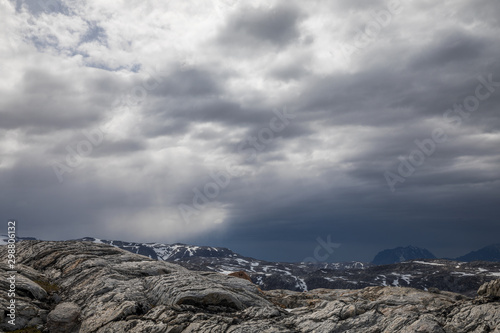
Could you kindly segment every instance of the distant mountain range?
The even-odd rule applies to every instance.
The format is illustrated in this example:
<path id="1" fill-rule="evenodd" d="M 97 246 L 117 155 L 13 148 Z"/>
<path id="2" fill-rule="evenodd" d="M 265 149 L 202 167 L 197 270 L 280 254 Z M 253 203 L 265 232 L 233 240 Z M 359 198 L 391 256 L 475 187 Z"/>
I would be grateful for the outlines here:
<path id="1" fill-rule="evenodd" d="M 420 248 L 413 246 L 406 247 L 399 247 L 392 249 L 383 250 L 376 255 L 372 262 L 375 265 L 385 265 L 419 259 L 436 259 L 436 256 L 426 249 Z M 500 262 L 500 244 L 493 244 L 495 245 L 490 245 L 462 256 L 452 259 L 448 259 L 462 262 L 485 261 L 496 262 Z"/>
<path id="2" fill-rule="evenodd" d="M 113 240 L 103 240 L 91 237 L 85 237 L 77 240 L 84 241 L 88 241 L 96 243 L 102 243 L 112 245 L 126 250 L 130 252 L 147 256 L 153 259 L 167 261 L 175 261 L 184 260 L 187 258 L 198 257 L 213 258 L 244 258 L 244 257 L 226 248 L 203 246 L 196 246 L 177 243 L 175 244 L 149 243 L 145 243 L 129 242 Z"/>
<path id="3" fill-rule="evenodd" d="M 234 252 L 227 248 L 204 246 L 196 246 L 177 243 L 173 244 L 129 242 L 116 240 L 103 240 L 91 237 L 85 237 L 77 240 L 83 241 L 100 242 L 122 248 L 131 252 L 147 256 L 153 259 L 168 261 L 176 261 L 183 260 L 194 257 L 215 258 L 254 259 L 242 256 Z M 385 265 L 420 259 L 437 259 L 436 256 L 426 249 L 413 246 L 400 247 L 380 251 L 374 258 L 371 263 L 354 262 L 344 263 L 323 263 L 322 266 L 327 265 L 335 268 L 366 267 L 370 265 Z M 491 245 L 485 247 L 456 258 L 441 258 L 444 259 L 453 260 L 463 262 L 483 261 L 500 262 L 500 243 Z M 8 235 L 1 234 L 0 237 L 0 245 L 7 244 Z M 29 240 L 38 240 L 33 237 L 18 237 L 16 241 Z M 306 265 L 316 265 L 304 263 Z"/>
<path id="4" fill-rule="evenodd" d="M 463 261 L 467 262 L 478 261 L 487 261 L 500 262 L 500 244 L 495 244 L 493 245 L 487 246 L 476 251 L 473 251 L 463 256 L 456 258 L 457 261 Z"/>
<path id="5" fill-rule="evenodd" d="M 358 289 L 370 286 L 407 286 L 427 290 L 433 288 L 473 295 L 481 284 L 500 277 L 500 246 L 494 245 L 470 253 L 455 260 L 438 259 L 427 250 L 412 246 L 385 250 L 377 254 L 372 263 L 355 262 L 333 263 L 292 263 L 270 262 L 243 256 L 226 248 L 180 244 L 144 243 L 97 239 L 92 237 L 86 237 L 75 241 L 85 241 L 106 244 L 158 260 L 173 262 L 191 270 L 200 271 L 213 271 L 225 274 L 241 271 L 246 272 L 254 283 L 264 290 L 283 289 L 298 291 L 305 291 L 319 288 L 338 289 Z M 0 238 L 0 245 L 6 244 L 5 236 Z"/>
<path id="6" fill-rule="evenodd" d="M 481 284 L 500 277 L 500 263 L 486 262 L 475 262 L 467 263 L 437 258 L 427 250 L 412 246 L 385 250 L 376 255 L 372 263 L 354 262 L 312 264 L 314 263 L 290 263 L 270 262 L 243 256 L 225 248 L 179 244 L 143 243 L 104 240 L 87 237 L 79 240 L 112 245 L 134 253 L 142 254 L 152 258 L 176 263 L 191 270 L 202 271 L 213 271 L 225 274 L 244 270 L 254 283 L 264 290 L 284 289 L 296 291 L 306 291 L 319 288 L 338 289 L 358 289 L 370 286 L 407 286 L 427 290 L 437 289 L 462 293 L 472 296 Z"/>
<path id="7" fill-rule="evenodd" d="M 284 289 L 302 291 L 308 290 L 308 286 L 304 280 L 305 277 L 319 269 L 327 269 L 333 271 L 351 269 L 363 269 L 371 264 L 361 262 L 331 263 L 316 264 L 310 263 L 290 263 L 270 262 L 243 256 L 225 248 L 179 244 L 145 243 L 114 241 L 86 237 L 78 240 L 107 244 L 121 248 L 131 252 L 148 256 L 153 259 L 163 260 L 176 263 L 191 270 L 200 271 L 214 271 L 225 274 L 240 271 L 244 271 L 249 274 L 253 282 L 257 284 L 263 289 Z"/>

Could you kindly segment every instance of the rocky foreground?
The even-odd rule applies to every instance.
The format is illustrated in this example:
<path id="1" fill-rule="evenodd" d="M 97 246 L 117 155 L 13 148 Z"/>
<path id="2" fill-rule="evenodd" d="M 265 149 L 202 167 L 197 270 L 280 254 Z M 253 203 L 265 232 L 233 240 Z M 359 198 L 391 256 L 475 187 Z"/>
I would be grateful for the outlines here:
<path id="1" fill-rule="evenodd" d="M 191 271 L 174 264 L 155 260 L 107 245 L 75 241 L 61 242 L 25 241 L 17 244 L 16 305 L 15 327 L 8 323 L 9 287 L 6 259 L 0 266 L 0 329 L 5 332 L 32 327 L 31 332 L 167 332 L 171 333 L 190 332 L 362 332 L 370 333 L 417 332 L 437 333 L 442 332 L 500 332 L 500 279 L 481 285 L 476 298 L 436 290 L 425 291 L 401 287 L 370 287 L 359 290 L 336 290 L 318 289 L 304 293 L 282 290 L 262 291 L 248 280 L 216 273 Z M 7 247 L 2 245 L 0 252 L 1 258 L 7 258 Z"/>

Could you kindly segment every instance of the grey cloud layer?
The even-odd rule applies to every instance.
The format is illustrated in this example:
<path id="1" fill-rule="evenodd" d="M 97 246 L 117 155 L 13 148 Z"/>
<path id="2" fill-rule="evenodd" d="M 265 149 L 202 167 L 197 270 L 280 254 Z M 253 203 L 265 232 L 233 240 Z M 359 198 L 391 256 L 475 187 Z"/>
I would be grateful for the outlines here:
<path id="1" fill-rule="evenodd" d="M 146 23 L 140 16 L 179 10 L 172 22 L 155 21 L 130 44 L 121 44 L 118 22 L 103 19 L 91 7 L 72 8 L 70 4 L 61 5 L 62 14 L 50 9 L 51 21 L 30 2 L 26 12 L 18 1 L 14 15 L 34 21 L 37 29 L 23 30 L 25 43 L 17 55 L 3 60 L 13 63 L 12 80 L 0 88 L 1 176 L 3 187 L 0 207 L 7 218 L 18 217 L 24 234 L 53 239 L 93 236 L 119 239 L 172 242 L 181 241 L 227 246 L 248 255 L 277 260 L 300 260 L 311 255 L 317 236 L 331 234 L 331 240 L 342 244 L 331 260 L 372 259 L 368 256 L 379 249 L 411 244 L 425 246 L 438 255 L 454 256 L 496 241 L 500 176 L 499 87 L 457 126 L 446 121 L 442 114 L 475 93 L 479 75 L 500 82 L 499 4 L 490 1 L 402 2 L 402 10 L 373 40 L 346 60 L 340 46 L 352 43 L 357 29 L 363 30 L 376 12 L 388 8 L 388 3 L 368 1 L 330 2 L 316 1 L 310 7 L 299 2 L 227 6 L 219 18 L 211 10 L 172 6 L 169 10 L 135 7 L 117 9 L 116 15 Z M 386 170 L 397 172 L 400 157 L 407 157 L 417 147 L 414 141 L 429 138 L 435 128 L 443 128 L 449 138 L 392 193 L 383 177 Z M 214 181 L 211 174 L 224 171 L 228 160 L 239 165 L 245 175 L 234 178 L 187 223 L 179 215 L 178 204 L 193 205 L 194 190 Z M 33 45 L 28 33 L 39 33 L 42 42 L 45 23 L 78 20 L 82 22 L 80 34 L 57 35 L 58 45 Z M 59 181 L 52 168 L 54 161 L 65 165 L 69 153 L 88 139 L 84 133 L 100 130 L 103 134 L 102 143 L 91 144 L 91 151 Z M 295 113 L 282 131 L 271 131 L 270 122 L 283 108 Z M 197 28 L 192 15 L 213 20 L 205 34 L 188 34 Z M 183 65 L 172 54 L 189 54 L 193 62 Z M 181 32 L 187 33 L 164 45 L 165 38 Z M 77 48 L 87 42 L 86 54 Z"/>

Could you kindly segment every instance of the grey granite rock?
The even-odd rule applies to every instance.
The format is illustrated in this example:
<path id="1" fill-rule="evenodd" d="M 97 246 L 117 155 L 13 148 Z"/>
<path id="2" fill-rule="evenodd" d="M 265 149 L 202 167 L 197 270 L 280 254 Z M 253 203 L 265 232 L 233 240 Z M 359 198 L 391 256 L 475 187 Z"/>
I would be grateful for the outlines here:
<path id="1" fill-rule="evenodd" d="M 79 318 L 81 310 L 79 306 L 73 303 L 66 302 L 58 304 L 48 315 L 47 322 L 48 329 L 52 333 L 59 333 L 78 332 L 80 325 Z"/>
<path id="2" fill-rule="evenodd" d="M 478 295 L 480 295 L 492 298 L 500 298 L 500 279 L 492 281 L 491 281 L 482 285 L 479 289 L 478 291 Z"/>
<path id="3" fill-rule="evenodd" d="M 366 332 L 370 333 L 395 332 L 403 333 L 418 332 L 442 333 L 481 332 L 500 332 L 500 303 L 497 299 L 499 280 L 483 285 L 479 290 L 480 296 L 474 299 L 446 291 L 435 293 L 404 287 L 370 287 L 358 290 L 341 290 L 317 289 L 307 292 L 296 292 L 285 290 L 262 291 L 248 280 L 216 273 L 190 271 L 175 264 L 154 260 L 106 245 L 83 242 L 56 242 L 26 241 L 18 244 L 17 250 L 19 286 L 16 328 L 26 327 L 30 324 L 40 325 L 51 332 L 109 333 L 114 332 L 184 332 L 246 332 Z M 8 298 L 3 287 L 0 293 L 1 310 L 6 309 Z M 34 280 L 44 281 L 58 291 L 44 290 Z M 5 312 L 0 330 L 14 329 L 5 323 L 7 317 Z M 0 247 L 0 255 L 5 255 L 6 247 Z M 6 270 L 0 265 L 0 274 L 6 274 Z"/>

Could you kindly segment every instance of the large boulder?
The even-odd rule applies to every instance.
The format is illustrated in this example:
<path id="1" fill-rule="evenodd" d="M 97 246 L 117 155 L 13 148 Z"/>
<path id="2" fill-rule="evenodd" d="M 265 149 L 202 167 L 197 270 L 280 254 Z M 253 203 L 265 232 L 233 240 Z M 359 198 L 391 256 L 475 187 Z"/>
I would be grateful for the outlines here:
<path id="1" fill-rule="evenodd" d="M 50 333 L 63 333 L 78 332 L 80 325 L 79 318 L 81 311 L 80 307 L 76 304 L 68 302 L 64 302 L 59 304 L 48 314 L 47 323 Z"/>
<path id="2" fill-rule="evenodd" d="M 478 290 L 478 295 L 487 297 L 492 298 L 500 298 L 500 279 L 498 279 L 483 284 Z"/>

